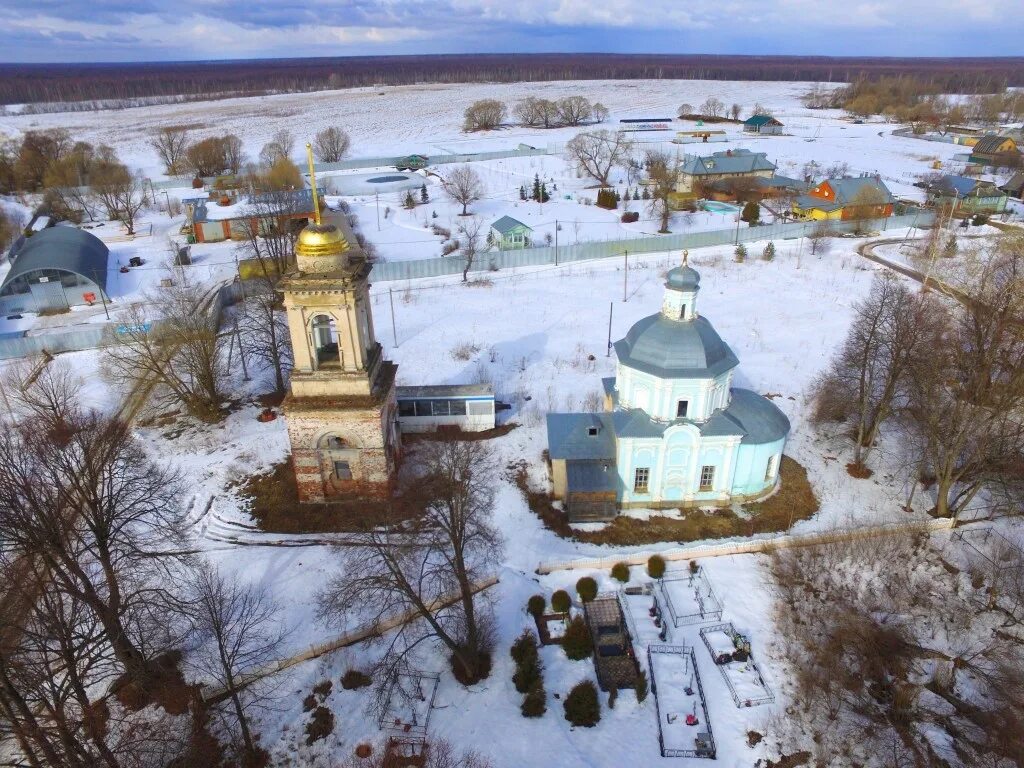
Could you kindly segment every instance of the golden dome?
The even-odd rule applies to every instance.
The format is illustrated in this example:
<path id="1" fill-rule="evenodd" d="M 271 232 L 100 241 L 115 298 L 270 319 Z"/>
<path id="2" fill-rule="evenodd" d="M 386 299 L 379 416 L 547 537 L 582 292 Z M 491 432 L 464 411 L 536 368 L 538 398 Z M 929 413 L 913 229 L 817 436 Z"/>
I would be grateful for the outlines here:
<path id="1" fill-rule="evenodd" d="M 349 250 L 349 244 L 337 226 L 330 224 L 319 224 L 311 223 L 302 229 L 297 239 L 295 250 L 296 256 L 302 258 L 317 258 L 337 256 Z"/>

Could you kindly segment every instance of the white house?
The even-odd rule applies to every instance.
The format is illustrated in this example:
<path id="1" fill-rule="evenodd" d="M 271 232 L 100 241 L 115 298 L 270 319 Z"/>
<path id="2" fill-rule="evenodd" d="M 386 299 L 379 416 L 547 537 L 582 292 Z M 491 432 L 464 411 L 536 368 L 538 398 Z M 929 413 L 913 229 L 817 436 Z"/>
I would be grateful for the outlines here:
<path id="1" fill-rule="evenodd" d="M 614 346 L 618 359 L 616 376 L 605 380 L 605 413 L 557 413 L 547 415 L 548 441 L 555 497 L 565 500 L 571 520 L 606 519 L 624 507 L 665 508 L 695 506 L 719 506 L 764 496 L 775 489 L 782 453 L 790 427 L 787 417 L 769 400 L 752 391 L 731 386 L 738 359 L 696 307 L 700 276 L 694 269 L 684 266 L 669 270 L 661 312 L 639 320 Z"/>

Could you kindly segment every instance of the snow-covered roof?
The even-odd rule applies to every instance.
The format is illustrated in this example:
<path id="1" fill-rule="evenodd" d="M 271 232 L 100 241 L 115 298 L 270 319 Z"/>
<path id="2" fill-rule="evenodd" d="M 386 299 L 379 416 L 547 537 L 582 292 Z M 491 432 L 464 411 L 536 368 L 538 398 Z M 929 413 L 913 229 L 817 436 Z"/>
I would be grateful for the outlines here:
<path id="1" fill-rule="evenodd" d="M 686 175 L 700 176 L 707 175 L 752 173 L 759 171 L 772 171 L 776 170 L 776 165 L 768 160 L 765 153 L 754 153 L 746 149 L 734 149 L 715 153 L 705 157 L 688 157 L 684 162 L 681 172 Z"/>
<path id="2" fill-rule="evenodd" d="M 465 384 L 461 385 L 434 385 L 412 386 L 396 386 L 396 399 L 436 398 L 493 399 L 494 395 L 493 388 L 487 384 Z"/>

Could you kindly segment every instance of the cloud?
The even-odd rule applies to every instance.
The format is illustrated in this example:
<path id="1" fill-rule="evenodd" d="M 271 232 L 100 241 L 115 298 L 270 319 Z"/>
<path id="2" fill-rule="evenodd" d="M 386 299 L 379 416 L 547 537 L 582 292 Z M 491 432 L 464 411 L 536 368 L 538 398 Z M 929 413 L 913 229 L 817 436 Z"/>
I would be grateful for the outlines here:
<path id="1" fill-rule="evenodd" d="M 9 60 L 106 60 L 452 52 L 562 50 L 603 50 L 619 52 L 787 53 L 813 55 L 1017 55 L 1024 22 L 1018 15 L 996 19 L 986 6 L 963 7 L 961 0 L 762 0 L 412 0 L 179 0 L 172 4 L 150 0 L 5 0 L 0 12 L 8 49 L 0 57 Z M 964 35 L 967 23 L 991 24 L 986 34 Z"/>

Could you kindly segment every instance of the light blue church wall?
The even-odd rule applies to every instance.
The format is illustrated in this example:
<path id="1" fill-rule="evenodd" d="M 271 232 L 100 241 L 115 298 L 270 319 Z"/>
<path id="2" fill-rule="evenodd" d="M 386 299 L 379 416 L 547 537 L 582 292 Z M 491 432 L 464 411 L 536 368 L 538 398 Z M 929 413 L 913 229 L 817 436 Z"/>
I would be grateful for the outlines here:
<path id="1" fill-rule="evenodd" d="M 784 438 L 774 442 L 762 444 L 741 444 L 737 454 L 735 471 L 730 492 L 734 495 L 753 495 L 762 493 L 774 486 L 778 476 L 779 465 L 785 442 Z M 770 459 L 772 463 L 771 478 L 766 480 L 766 472 Z"/>
<path id="2" fill-rule="evenodd" d="M 616 387 L 619 394 L 621 407 L 642 409 L 656 419 L 670 421 L 676 418 L 678 401 L 684 400 L 688 401 L 687 418 L 700 421 L 706 419 L 716 410 L 727 407 L 732 377 L 731 371 L 712 379 L 663 379 L 619 365 L 617 370 Z"/>
<path id="3" fill-rule="evenodd" d="M 696 428 L 691 425 L 679 425 L 668 428 L 663 439 L 619 439 L 617 463 L 623 483 L 622 503 L 682 502 L 687 501 L 724 501 L 733 484 L 739 449 L 738 438 L 701 438 Z M 707 465 L 715 468 L 713 486 L 708 492 L 699 490 L 702 469 Z M 634 491 L 637 468 L 648 469 L 648 487 L 646 493 Z"/>

